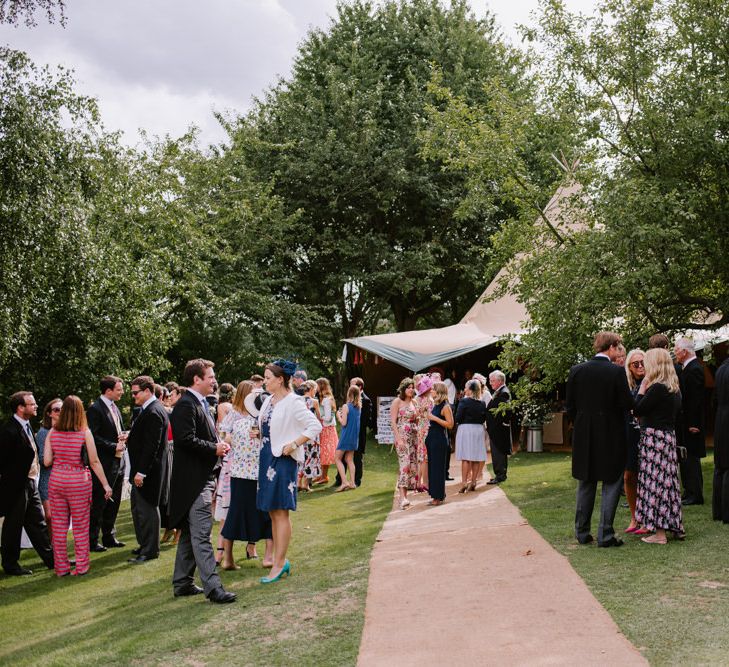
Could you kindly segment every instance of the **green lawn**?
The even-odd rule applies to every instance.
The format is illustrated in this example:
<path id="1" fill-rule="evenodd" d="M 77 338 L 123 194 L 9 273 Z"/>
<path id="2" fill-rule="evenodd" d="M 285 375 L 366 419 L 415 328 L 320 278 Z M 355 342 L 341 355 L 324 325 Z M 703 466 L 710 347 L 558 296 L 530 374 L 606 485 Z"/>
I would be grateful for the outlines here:
<path id="1" fill-rule="evenodd" d="M 684 522 L 687 535 L 685 542 L 671 541 L 665 546 L 643 544 L 638 537 L 621 535 L 629 522 L 629 509 L 619 506 L 614 527 L 626 541 L 622 548 L 599 549 L 595 546 L 577 546 L 573 534 L 576 483 L 571 477 L 569 454 L 520 454 L 511 460 L 508 482 L 501 486 L 530 523 L 559 551 L 563 553 L 627 636 L 653 665 L 686 664 L 728 664 L 729 658 L 729 526 L 712 521 L 710 504 L 713 463 L 710 457 L 704 460 L 704 472 L 706 505 L 684 508 Z M 593 536 L 597 534 L 598 506 L 593 515 Z"/>
<path id="2" fill-rule="evenodd" d="M 398 460 L 388 449 L 369 442 L 366 458 L 364 484 L 359 490 L 338 494 L 320 488 L 302 499 L 297 512 L 293 514 L 294 533 L 289 555 L 292 565 L 292 578 L 271 586 L 262 586 L 257 581 L 265 572 L 257 561 L 245 561 L 244 545 L 237 543 L 235 552 L 242 570 L 222 573 L 224 586 L 238 594 L 238 601 L 231 605 L 212 605 L 202 597 L 173 599 L 171 583 L 175 547 L 164 545 L 160 559 L 141 566 L 128 565 L 129 549 L 135 546 L 128 502 L 122 503 L 118 529 L 128 548 L 93 554 L 90 575 L 79 579 L 70 577 L 59 579 L 43 568 L 34 551 L 24 550 L 21 563 L 37 571 L 30 577 L 0 577 L 0 663 L 16 665 L 96 665 L 101 663 L 198 665 L 217 664 L 254 665 L 292 664 L 311 665 L 355 665 L 362 629 L 371 549 L 392 502 Z"/>

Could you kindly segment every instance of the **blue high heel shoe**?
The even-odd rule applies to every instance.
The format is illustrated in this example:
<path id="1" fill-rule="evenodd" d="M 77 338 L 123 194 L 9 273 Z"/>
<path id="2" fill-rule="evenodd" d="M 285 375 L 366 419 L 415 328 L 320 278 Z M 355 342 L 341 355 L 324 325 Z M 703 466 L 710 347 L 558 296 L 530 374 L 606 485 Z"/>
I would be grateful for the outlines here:
<path id="1" fill-rule="evenodd" d="M 289 576 L 291 575 L 291 569 L 289 560 L 287 559 L 282 569 L 276 576 L 272 577 L 263 577 L 259 580 L 261 584 L 269 584 L 274 583 L 280 580 L 284 575 Z"/>

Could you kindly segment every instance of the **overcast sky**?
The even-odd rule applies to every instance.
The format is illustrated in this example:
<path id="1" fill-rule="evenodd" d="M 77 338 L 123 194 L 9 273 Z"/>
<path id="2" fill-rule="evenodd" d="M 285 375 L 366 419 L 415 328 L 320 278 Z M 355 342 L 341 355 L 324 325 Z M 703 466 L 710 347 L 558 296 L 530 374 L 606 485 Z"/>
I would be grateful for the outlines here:
<path id="1" fill-rule="evenodd" d="M 0 42 L 27 52 L 36 63 L 61 64 L 74 70 L 79 91 L 97 98 L 106 128 L 124 130 L 126 142 L 135 143 L 141 127 L 153 135 L 180 135 L 192 124 L 199 126 L 204 143 L 223 140 L 223 134 L 212 115 L 212 110 L 245 112 L 253 96 L 257 96 L 279 76 L 287 76 L 298 45 L 312 26 L 325 28 L 335 13 L 335 0 L 148 0 L 67 0 L 67 26 L 49 25 L 40 16 L 37 28 L 0 26 Z M 479 18 L 488 7 L 496 16 L 506 36 L 516 41 L 515 23 L 530 23 L 530 13 L 538 7 L 538 0 L 471 0 L 471 6 Z M 574 9 L 589 10 L 595 0 L 568 0 L 567 5 Z"/>

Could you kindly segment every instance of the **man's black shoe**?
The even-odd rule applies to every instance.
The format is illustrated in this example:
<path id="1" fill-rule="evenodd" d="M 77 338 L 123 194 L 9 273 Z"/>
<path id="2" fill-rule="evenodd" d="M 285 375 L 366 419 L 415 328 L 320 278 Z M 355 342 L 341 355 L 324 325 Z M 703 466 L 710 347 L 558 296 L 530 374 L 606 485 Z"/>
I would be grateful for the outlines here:
<path id="1" fill-rule="evenodd" d="M 578 543 L 584 545 L 591 544 L 594 540 L 593 536 L 588 534 L 585 538 L 581 539 L 578 538 Z"/>
<path id="2" fill-rule="evenodd" d="M 141 547 L 139 547 L 134 549 L 130 552 L 134 555 L 137 556 L 141 554 Z"/>
<path id="3" fill-rule="evenodd" d="M 692 498 L 687 498 L 681 501 L 683 506 L 699 505 L 703 505 L 704 503 L 703 501 L 699 501 Z"/>
<path id="4" fill-rule="evenodd" d="M 103 545 L 108 548 L 121 548 L 125 547 L 125 543 L 122 542 L 115 539 L 113 540 L 105 540 L 103 541 Z"/>
<path id="5" fill-rule="evenodd" d="M 99 552 L 97 553 L 105 552 L 107 551 L 107 547 L 103 546 L 100 544 L 95 544 L 90 547 L 90 551 L 93 552 Z"/>
<path id="6" fill-rule="evenodd" d="M 18 566 L 13 568 L 5 569 L 5 574 L 12 576 L 27 576 L 33 574 L 32 570 L 25 568 L 21 566 Z"/>
<path id="7" fill-rule="evenodd" d="M 174 591 L 174 597 L 179 597 L 192 596 L 197 595 L 203 593 L 203 589 L 193 584 L 189 584 L 189 585 L 183 588 Z"/>
<path id="8" fill-rule="evenodd" d="M 140 555 L 136 557 L 130 559 L 126 562 L 133 564 L 141 564 L 158 558 L 158 556 L 152 556 Z"/>
<path id="9" fill-rule="evenodd" d="M 221 587 L 215 589 L 207 596 L 210 601 L 214 603 L 220 604 L 231 603 L 237 599 L 237 595 L 235 593 L 226 591 Z"/>
<path id="10" fill-rule="evenodd" d="M 624 544 L 622 540 L 613 537 L 605 542 L 598 544 L 598 547 L 604 548 L 613 547 L 619 547 Z"/>
<path id="11" fill-rule="evenodd" d="M 501 481 L 496 478 L 492 478 L 486 483 L 489 485 L 495 485 L 501 483 L 499 482 Z"/>

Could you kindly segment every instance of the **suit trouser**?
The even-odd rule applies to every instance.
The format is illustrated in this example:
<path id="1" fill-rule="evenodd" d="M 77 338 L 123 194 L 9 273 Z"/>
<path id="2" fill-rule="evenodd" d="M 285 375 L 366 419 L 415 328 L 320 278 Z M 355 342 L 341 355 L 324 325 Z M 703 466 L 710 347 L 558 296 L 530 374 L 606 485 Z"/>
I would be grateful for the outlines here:
<path id="1" fill-rule="evenodd" d="M 212 520 L 212 510 L 211 506 L 215 485 L 215 480 L 209 480 L 201 492 L 195 499 L 188 511 L 187 520 L 182 524 L 180 537 L 177 547 L 173 578 L 173 590 L 179 591 L 193 584 L 196 566 L 199 571 L 205 595 L 208 596 L 215 589 L 221 587 L 221 580 L 215 569 L 215 560 L 211 542 Z"/>
<path id="2" fill-rule="evenodd" d="M 720 520 L 725 523 L 729 523 L 729 469 L 724 469 L 715 467 L 713 477 L 712 512 L 712 516 L 714 520 Z"/>
<path id="3" fill-rule="evenodd" d="M 613 483 L 602 481 L 600 518 L 598 529 L 598 544 L 603 544 L 615 536 L 613 523 L 623 483 L 622 475 Z M 583 544 L 590 532 L 592 512 L 593 512 L 597 486 L 597 481 L 578 481 L 575 521 L 575 534 L 578 541 Z"/>
<path id="4" fill-rule="evenodd" d="M 142 494 L 140 490 L 133 484 L 131 490 L 131 510 L 135 533 L 140 549 L 140 555 L 152 558 L 158 556 L 160 547 L 159 543 L 160 537 L 160 512 L 157 505 L 149 502 Z"/>
<path id="5" fill-rule="evenodd" d="M 113 542 L 116 538 L 115 524 L 121 500 L 124 479 L 120 471 L 121 459 L 115 459 L 107 476 L 107 480 L 112 489 L 112 497 L 107 501 L 104 497 L 104 490 L 96 475 L 92 475 L 92 501 L 89 528 L 91 546 L 98 544 L 100 529 L 102 534 L 102 542 Z"/>
<path id="6" fill-rule="evenodd" d="M 680 471 L 684 492 L 684 498 L 700 503 L 704 503 L 703 486 L 703 476 L 700 457 L 689 454 L 685 461 L 680 461 Z"/>
<path id="7" fill-rule="evenodd" d="M 12 506 L 8 510 L 4 519 L 0 541 L 0 550 L 3 568 L 7 570 L 18 568 L 21 549 L 21 538 L 24 527 L 34 548 L 47 567 L 54 568 L 54 558 L 42 505 L 35 480 L 28 478 L 22 491 L 16 498 Z"/>
<path id="8" fill-rule="evenodd" d="M 491 452 L 492 464 L 495 478 L 499 481 L 506 480 L 507 476 L 508 460 L 507 454 L 499 450 L 492 440 Z"/>

